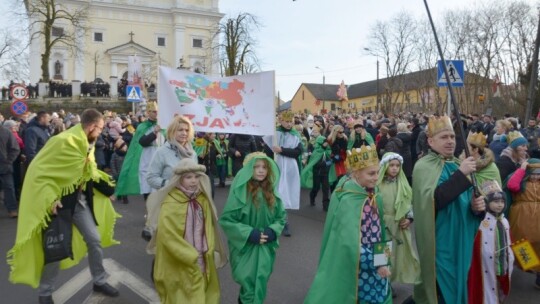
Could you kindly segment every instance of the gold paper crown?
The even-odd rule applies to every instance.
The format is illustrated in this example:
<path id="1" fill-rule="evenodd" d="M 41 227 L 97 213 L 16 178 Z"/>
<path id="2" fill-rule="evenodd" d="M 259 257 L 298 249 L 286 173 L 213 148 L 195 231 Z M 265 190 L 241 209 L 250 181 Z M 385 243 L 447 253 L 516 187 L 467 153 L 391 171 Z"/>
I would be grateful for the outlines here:
<path id="1" fill-rule="evenodd" d="M 349 171 L 360 170 L 374 165 L 378 165 L 379 161 L 378 156 L 375 145 L 368 146 L 364 145 L 359 148 L 355 148 L 347 151 L 346 165 Z"/>
<path id="2" fill-rule="evenodd" d="M 158 105 L 156 101 L 149 101 L 146 106 L 146 111 L 158 111 Z"/>
<path id="3" fill-rule="evenodd" d="M 479 132 L 478 133 L 474 132 L 470 132 L 468 136 L 467 141 L 468 143 L 473 145 L 477 147 L 483 148 L 486 146 L 487 142 L 486 136 L 483 133 Z"/>
<path id="4" fill-rule="evenodd" d="M 522 133 L 518 131 L 512 131 L 508 133 L 507 138 L 507 142 L 508 144 L 512 143 L 515 139 L 522 137 L 523 137 Z"/>
<path id="5" fill-rule="evenodd" d="M 430 116 L 427 128 L 427 133 L 428 137 L 432 137 L 437 134 L 443 131 L 453 131 L 453 128 L 451 120 L 448 116 L 444 115 L 445 116 Z"/>
<path id="6" fill-rule="evenodd" d="M 481 190 L 482 194 L 486 196 L 493 193 L 498 193 L 502 192 L 502 190 L 500 186 L 496 180 L 488 180 L 481 184 Z"/>
<path id="7" fill-rule="evenodd" d="M 280 119 L 283 121 L 294 121 L 294 114 L 290 111 L 284 111 L 280 113 Z"/>
<path id="8" fill-rule="evenodd" d="M 245 166 L 254 158 L 259 157 L 267 157 L 267 155 L 265 153 L 261 152 L 255 152 L 248 154 L 245 158 L 243 162 L 243 166 Z"/>

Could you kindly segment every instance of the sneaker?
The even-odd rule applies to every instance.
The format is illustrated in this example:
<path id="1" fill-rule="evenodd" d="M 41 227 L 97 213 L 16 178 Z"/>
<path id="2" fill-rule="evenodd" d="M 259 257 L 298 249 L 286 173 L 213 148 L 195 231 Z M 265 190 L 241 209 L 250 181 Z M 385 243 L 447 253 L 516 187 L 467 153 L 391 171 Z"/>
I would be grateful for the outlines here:
<path id="1" fill-rule="evenodd" d="M 54 304 L 54 302 L 52 296 L 53 295 L 48 295 L 50 296 L 39 296 L 38 303 L 41 304 Z"/>
<path id="2" fill-rule="evenodd" d="M 146 227 L 142 230 L 141 235 L 141 236 L 145 241 L 149 242 L 151 240 L 152 236 L 152 235 L 148 227 Z"/>
<path id="3" fill-rule="evenodd" d="M 290 237 L 291 235 L 291 234 L 289 230 L 289 223 L 286 223 L 283 230 L 282 234 L 286 237 Z"/>
<path id="4" fill-rule="evenodd" d="M 118 290 L 112 286 L 107 283 L 106 283 L 102 285 L 98 285 L 94 284 L 93 286 L 93 290 L 94 292 L 98 292 L 110 297 L 117 297 L 119 294 Z"/>

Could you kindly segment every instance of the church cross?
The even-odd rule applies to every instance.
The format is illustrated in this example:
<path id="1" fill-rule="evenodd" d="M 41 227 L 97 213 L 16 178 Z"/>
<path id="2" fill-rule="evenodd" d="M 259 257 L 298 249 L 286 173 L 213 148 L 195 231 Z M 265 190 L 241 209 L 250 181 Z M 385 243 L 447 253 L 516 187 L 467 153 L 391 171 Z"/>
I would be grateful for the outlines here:
<path id="1" fill-rule="evenodd" d="M 130 40 L 132 43 L 133 40 L 133 36 L 135 35 L 132 30 L 129 34 L 130 36 Z"/>

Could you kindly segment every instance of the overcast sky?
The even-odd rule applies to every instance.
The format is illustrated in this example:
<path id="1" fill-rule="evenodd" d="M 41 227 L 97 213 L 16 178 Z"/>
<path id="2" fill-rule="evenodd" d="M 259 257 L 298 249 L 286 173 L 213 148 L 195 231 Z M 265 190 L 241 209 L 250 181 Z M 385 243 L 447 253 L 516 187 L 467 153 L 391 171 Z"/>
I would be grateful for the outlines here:
<path id="1" fill-rule="evenodd" d="M 276 88 L 280 93 L 280 97 L 286 101 L 291 99 L 301 83 L 322 83 L 323 71 L 314 67 L 319 66 L 324 72 L 327 84 L 339 84 L 343 79 L 347 85 L 376 79 L 376 58 L 367 54 L 362 48 L 369 47 L 366 39 L 369 29 L 378 20 L 385 21 L 404 9 L 419 17 L 427 19 L 423 0 L 295 0 L 219 0 L 220 10 L 228 16 L 235 16 L 239 13 L 246 12 L 256 15 L 263 26 L 255 36 L 259 43 L 256 49 L 263 71 L 276 70 Z M 472 7 L 481 2 L 480 0 L 427 0 L 436 23 L 442 11 Z M 9 10 L 15 0 L 0 0 L 0 11 L 5 12 Z M 4 16 L 0 21 L 0 26 L 5 27 L 9 24 Z M 380 77 L 384 79 L 384 67 L 380 67 Z M 524 0 L 535 4 L 537 0 Z M 503 0 L 491 0 L 495 3 Z"/>
<path id="2" fill-rule="evenodd" d="M 322 72 L 316 66 L 324 70 L 327 84 L 339 84 L 343 79 L 347 85 L 376 79 L 376 58 L 366 53 L 362 48 L 369 47 L 366 37 L 370 28 L 377 21 L 388 20 L 403 9 L 428 20 L 423 0 L 295 0 L 220 0 L 220 12 L 233 16 L 241 12 L 247 12 L 257 16 L 264 26 L 257 35 L 259 43 L 257 53 L 262 63 L 262 70 L 276 70 L 276 88 L 280 93 L 280 97 L 286 101 L 291 99 L 301 83 L 322 83 Z M 472 7 L 483 2 L 476 0 L 427 0 L 436 24 L 442 11 Z M 384 79 L 384 67 L 380 67 L 380 77 Z M 537 0 L 525 0 L 535 4 Z M 491 0 L 495 3 L 503 0 Z"/>

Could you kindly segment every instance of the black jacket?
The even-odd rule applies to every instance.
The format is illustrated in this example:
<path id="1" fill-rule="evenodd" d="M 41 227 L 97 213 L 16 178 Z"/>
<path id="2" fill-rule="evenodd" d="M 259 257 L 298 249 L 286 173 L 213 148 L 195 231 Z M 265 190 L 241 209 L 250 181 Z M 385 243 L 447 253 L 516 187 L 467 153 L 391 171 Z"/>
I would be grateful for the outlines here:
<path id="1" fill-rule="evenodd" d="M 25 154 L 27 158 L 27 162 L 30 163 L 37 154 L 43 147 L 48 140 L 50 136 L 49 132 L 47 127 L 41 125 L 37 122 L 36 117 L 30 121 L 25 132 L 24 140 L 25 146 Z"/>
<path id="2" fill-rule="evenodd" d="M 13 173 L 13 163 L 19 155 L 20 151 L 19 145 L 15 137 L 10 130 L 0 125 L 0 174 L 6 174 Z"/>
<path id="3" fill-rule="evenodd" d="M 72 214 L 73 214 L 81 193 L 85 195 L 87 203 L 87 208 L 90 208 L 95 223 L 98 225 L 97 221 L 96 221 L 93 209 L 93 192 L 94 188 L 106 196 L 110 196 L 114 194 L 115 188 L 109 185 L 105 181 L 95 182 L 91 180 L 86 183 L 86 190 L 77 190 L 70 194 L 66 195 L 61 198 L 62 209 L 70 209 Z"/>

